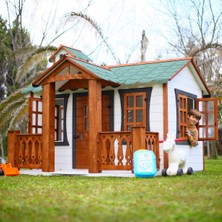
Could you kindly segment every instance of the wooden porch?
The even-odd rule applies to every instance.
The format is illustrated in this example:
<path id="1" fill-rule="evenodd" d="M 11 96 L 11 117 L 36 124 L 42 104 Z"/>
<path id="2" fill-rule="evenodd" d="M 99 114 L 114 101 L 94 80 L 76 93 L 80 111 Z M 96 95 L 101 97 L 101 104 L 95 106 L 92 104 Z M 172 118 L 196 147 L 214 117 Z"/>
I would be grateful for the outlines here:
<path id="1" fill-rule="evenodd" d="M 146 132 L 144 127 L 133 127 L 132 131 L 114 132 L 99 132 L 97 136 L 97 167 L 101 173 L 104 170 L 132 170 L 133 166 L 133 154 L 136 150 L 141 149 L 145 149 L 153 151 L 156 157 L 157 170 L 160 166 L 159 147 L 159 134 L 155 132 Z M 43 162 L 44 156 L 42 139 L 42 134 L 22 134 L 18 131 L 8 131 L 8 160 L 14 167 L 32 169 L 43 169 Z"/>

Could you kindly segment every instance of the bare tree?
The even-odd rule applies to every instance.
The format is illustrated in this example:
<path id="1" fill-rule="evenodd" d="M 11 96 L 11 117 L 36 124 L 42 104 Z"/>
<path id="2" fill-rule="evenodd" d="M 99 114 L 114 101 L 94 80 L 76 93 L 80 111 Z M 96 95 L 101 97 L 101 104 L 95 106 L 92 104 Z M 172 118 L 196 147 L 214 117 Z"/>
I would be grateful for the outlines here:
<path id="1" fill-rule="evenodd" d="M 220 1 L 208 0 L 195 0 L 181 1 L 169 0 L 166 6 L 168 14 L 173 22 L 173 26 L 171 23 L 171 29 L 174 33 L 175 38 L 167 38 L 169 43 L 173 48 L 176 52 L 186 56 L 194 57 L 198 66 L 202 72 L 204 78 L 209 85 L 219 80 L 221 77 L 218 60 L 221 62 L 222 60 L 221 53 L 219 53 L 222 49 L 222 4 Z M 163 3 L 166 1 L 162 1 Z"/>
<path id="2" fill-rule="evenodd" d="M 173 26 L 170 24 L 176 38 L 167 38 L 169 43 L 177 53 L 179 53 L 185 56 L 189 56 L 194 58 L 203 76 L 211 90 L 213 96 L 222 97 L 222 92 L 221 90 L 222 84 L 221 80 L 222 76 L 221 66 L 222 60 L 222 12 L 222 2 L 214 0 L 194 0 L 182 1 L 168 0 L 165 6 L 169 15 L 173 22 Z M 212 150 L 211 153 L 213 157 L 217 157 L 216 146 L 216 142 L 211 142 L 210 146 Z M 221 111 L 221 104 L 219 104 L 219 114 Z M 162 1 L 163 5 L 166 1 Z M 222 119 L 218 120 L 222 122 Z M 220 91 L 218 88 L 219 85 Z"/>
<path id="3" fill-rule="evenodd" d="M 141 61 L 145 61 L 145 57 L 147 49 L 148 44 L 148 40 L 145 33 L 145 31 L 144 29 L 142 33 L 141 46 Z"/>

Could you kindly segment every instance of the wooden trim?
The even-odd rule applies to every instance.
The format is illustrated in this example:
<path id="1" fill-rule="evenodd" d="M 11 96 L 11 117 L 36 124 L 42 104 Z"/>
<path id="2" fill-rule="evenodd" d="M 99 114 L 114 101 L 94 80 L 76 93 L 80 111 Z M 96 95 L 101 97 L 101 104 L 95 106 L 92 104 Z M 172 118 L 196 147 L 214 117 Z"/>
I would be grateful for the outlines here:
<path id="1" fill-rule="evenodd" d="M 33 95 L 33 91 L 32 93 L 31 91 L 30 96 L 28 100 L 28 134 L 31 134 L 32 132 L 32 119 L 33 105 L 32 101 L 34 97 Z"/>
<path id="2" fill-rule="evenodd" d="M 136 151 L 140 149 L 145 149 L 145 127 L 141 126 L 133 126 L 132 129 L 132 146 L 133 150 L 132 154 Z"/>
<path id="3" fill-rule="evenodd" d="M 196 105 L 198 110 L 202 113 L 203 117 L 201 119 L 198 124 L 199 128 L 199 141 L 218 140 L 218 123 L 217 119 L 218 115 L 218 99 L 214 97 L 212 98 L 198 98 L 196 101 Z M 210 128 L 212 130 L 213 128 L 213 135 L 209 135 Z M 200 134 L 201 130 L 205 132 L 205 133 Z M 211 108 L 210 105 L 211 102 L 213 106 Z M 210 117 L 213 117 L 211 120 Z M 204 122 L 203 120 L 204 118 Z M 213 122 L 212 120 L 213 118 Z"/>
<path id="4" fill-rule="evenodd" d="M 70 94 L 58 94 L 60 95 L 56 95 L 55 98 L 58 99 L 60 98 L 64 100 L 64 111 L 63 116 L 64 114 L 63 119 L 64 117 L 63 124 L 63 134 L 62 132 L 63 136 L 63 140 L 61 141 L 55 141 L 55 146 L 68 146 L 69 144 L 69 142 L 67 136 L 67 124 L 66 126 L 67 120 L 67 111 L 68 101 Z M 56 104 L 56 101 L 55 102 Z"/>
<path id="5" fill-rule="evenodd" d="M 15 165 L 15 161 L 16 151 L 15 151 L 17 147 L 18 144 L 16 143 L 18 143 L 17 136 L 18 135 L 20 134 L 20 131 L 8 131 L 8 162 L 12 164 L 13 168 Z"/>
<path id="6" fill-rule="evenodd" d="M 43 110 L 42 121 L 43 125 L 42 132 L 43 138 L 42 136 L 43 150 L 43 154 L 42 171 L 45 172 L 53 172 L 55 168 L 55 156 L 54 137 L 55 113 L 55 85 L 56 84 L 52 83 L 51 84 L 47 84 L 43 86 Z"/>
<path id="7" fill-rule="evenodd" d="M 88 99 L 89 107 L 89 173 L 98 173 L 99 171 L 98 163 L 97 156 L 98 158 L 97 141 L 97 135 L 102 129 L 102 100 L 101 83 L 95 80 L 89 80 L 89 95 Z"/>
<path id="8" fill-rule="evenodd" d="M 179 138 L 185 138 L 183 139 L 187 140 L 186 132 L 187 124 L 188 108 L 188 104 L 187 103 L 188 97 L 184 95 L 180 94 L 178 94 L 178 103 L 176 103 L 176 105 L 178 110 L 177 129 L 177 134 Z"/>
<path id="9" fill-rule="evenodd" d="M 166 139 L 169 128 L 168 123 L 168 85 L 169 84 L 165 83 L 163 85 L 163 137 L 164 141 Z M 168 168 L 168 155 L 165 151 L 164 154 L 164 168 Z"/>
<path id="10" fill-rule="evenodd" d="M 176 118 L 177 123 L 176 130 L 176 138 L 180 138 L 183 137 L 185 141 L 181 143 L 181 142 L 178 144 L 188 144 L 187 138 L 183 132 L 181 135 L 180 130 L 181 132 L 180 115 L 180 107 L 178 106 L 183 105 L 179 103 L 181 102 L 180 98 L 189 98 L 194 100 L 194 102 L 197 98 L 197 96 L 191 93 L 177 89 L 173 89 L 175 90 L 175 94 L 176 114 L 177 115 Z M 186 105 L 187 107 L 183 109 L 184 113 L 187 108 L 187 113 L 189 109 L 188 107 L 188 103 L 186 103 Z M 183 124 L 183 129 L 185 129 L 185 127 L 186 123 Z M 194 107 L 189 107 L 192 108 L 196 108 Z"/>
<path id="11" fill-rule="evenodd" d="M 121 131 L 125 130 L 124 127 L 124 111 L 125 107 L 124 100 L 124 94 L 127 93 L 131 93 L 146 92 L 146 131 L 150 131 L 150 118 L 149 120 L 150 114 L 150 104 L 152 89 L 152 87 L 147 87 L 145 88 L 140 88 L 126 89 L 122 89 L 118 90 L 120 96 L 121 110 Z"/>

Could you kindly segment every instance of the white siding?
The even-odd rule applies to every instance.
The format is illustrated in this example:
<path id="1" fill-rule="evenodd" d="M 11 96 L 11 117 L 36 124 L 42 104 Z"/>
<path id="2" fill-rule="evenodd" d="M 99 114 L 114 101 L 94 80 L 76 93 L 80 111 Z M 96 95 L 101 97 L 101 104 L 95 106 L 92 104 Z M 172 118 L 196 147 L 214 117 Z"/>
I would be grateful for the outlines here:
<path id="1" fill-rule="evenodd" d="M 72 112 L 73 107 L 72 100 L 73 102 L 72 93 L 69 97 L 67 107 L 67 117 L 66 121 L 67 129 L 67 139 L 69 143 L 69 145 L 67 146 L 55 146 L 55 169 L 56 171 L 63 170 L 71 170 L 72 168 L 72 116 L 73 110 Z"/>
<path id="2" fill-rule="evenodd" d="M 170 81 L 168 83 L 168 117 L 169 133 L 173 134 L 176 136 L 177 119 L 176 110 L 176 106 L 175 89 L 178 89 L 195 95 L 199 98 L 203 97 L 202 96 L 201 90 L 198 85 L 198 84 L 188 68 L 187 67 L 184 69 L 176 76 Z M 192 147 L 188 145 L 178 145 L 178 147 L 183 149 L 187 152 L 188 158 L 187 160 L 189 165 L 190 166 L 195 170 L 203 170 L 203 145 L 200 141 L 197 147 Z"/>
<path id="3" fill-rule="evenodd" d="M 154 85 L 152 91 L 151 95 L 150 108 L 150 131 L 157 132 L 159 132 L 159 138 L 162 139 L 163 137 L 163 94 L 162 85 L 158 84 L 160 85 Z"/>
<path id="4" fill-rule="evenodd" d="M 177 89 L 194 94 L 195 95 L 199 98 L 203 97 L 202 96 L 201 91 L 195 79 L 188 68 L 186 66 L 186 68 L 182 70 L 179 74 L 170 81 L 168 83 L 168 109 L 169 117 L 168 115 L 169 123 L 169 133 L 176 135 L 176 126 L 177 122 L 176 117 L 176 104 L 175 91 L 173 90 Z"/>
<path id="5" fill-rule="evenodd" d="M 118 89 L 115 89 L 114 92 L 114 131 L 121 131 L 121 118 L 122 116 L 121 109 L 120 96 L 118 92 Z"/>

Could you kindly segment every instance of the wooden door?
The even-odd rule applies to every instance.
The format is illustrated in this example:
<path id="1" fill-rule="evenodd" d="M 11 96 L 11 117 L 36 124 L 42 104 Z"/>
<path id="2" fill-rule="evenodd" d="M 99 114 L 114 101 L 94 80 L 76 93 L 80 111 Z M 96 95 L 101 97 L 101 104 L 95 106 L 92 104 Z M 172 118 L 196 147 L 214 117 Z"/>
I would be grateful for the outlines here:
<path id="1" fill-rule="evenodd" d="M 75 117 L 74 144 L 74 168 L 81 169 L 88 169 L 89 159 L 88 142 L 89 136 L 88 131 L 89 127 L 88 122 L 89 124 L 88 117 L 88 96 L 77 96 L 75 100 L 74 108 L 76 109 L 75 112 L 76 113 Z M 112 107 L 110 103 L 110 95 L 103 95 L 102 98 L 102 131 L 110 131 L 111 129 L 111 121 L 110 123 L 111 109 Z"/>

